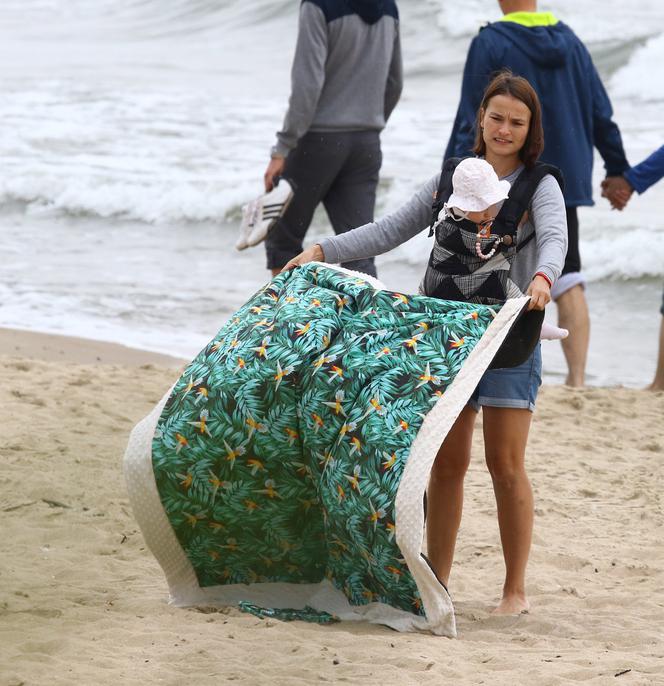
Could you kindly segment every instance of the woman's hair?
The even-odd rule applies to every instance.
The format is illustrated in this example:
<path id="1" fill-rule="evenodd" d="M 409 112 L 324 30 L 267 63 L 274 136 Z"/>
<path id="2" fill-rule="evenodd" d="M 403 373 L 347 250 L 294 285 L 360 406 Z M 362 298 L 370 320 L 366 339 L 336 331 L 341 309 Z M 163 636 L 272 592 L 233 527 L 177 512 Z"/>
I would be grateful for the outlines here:
<path id="1" fill-rule="evenodd" d="M 531 168 L 536 163 L 544 148 L 544 135 L 542 125 L 541 107 L 539 99 L 534 89 L 525 78 L 513 75 L 510 71 L 506 70 L 500 72 L 489 84 L 485 90 L 481 104 L 477 114 L 475 144 L 473 150 L 476 155 L 486 155 L 486 145 L 483 138 L 482 121 L 483 114 L 486 110 L 489 102 L 495 95 L 503 95 L 510 96 L 524 103 L 528 108 L 531 114 L 528 133 L 523 146 L 519 151 L 519 157 L 527 168 Z"/>

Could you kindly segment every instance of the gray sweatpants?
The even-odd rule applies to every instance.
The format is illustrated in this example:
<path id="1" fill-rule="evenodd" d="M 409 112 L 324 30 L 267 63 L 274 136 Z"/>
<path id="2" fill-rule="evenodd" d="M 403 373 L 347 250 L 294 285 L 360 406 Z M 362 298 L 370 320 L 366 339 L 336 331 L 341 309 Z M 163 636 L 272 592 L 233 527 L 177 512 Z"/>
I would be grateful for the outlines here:
<path id="1" fill-rule="evenodd" d="M 285 213 L 270 231 L 266 240 L 267 268 L 272 269 L 281 268 L 293 257 L 302 251 L 304 238 L 318 204 L 322 201 L 335 233 L 339 234 L 373 221 L 375 204 L 376 190 L 382 158 L 379 131 L 356 131 L 352 132 L 308 132 L 298 143 L 297 147 L 288 155 L 283 176 L 292 182 L 295 190 L 294 195 Z M 345 263 L 341 266 L 376 276 L 373 257 Z"/>

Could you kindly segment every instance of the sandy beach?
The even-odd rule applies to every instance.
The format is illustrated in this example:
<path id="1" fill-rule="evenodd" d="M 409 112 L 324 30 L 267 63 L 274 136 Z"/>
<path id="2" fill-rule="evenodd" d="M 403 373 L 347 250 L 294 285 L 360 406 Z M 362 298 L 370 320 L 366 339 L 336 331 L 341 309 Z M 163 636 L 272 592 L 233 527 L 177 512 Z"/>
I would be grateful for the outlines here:
<path id="1" fill-rule="evenodd" d="M 489 612 L 499 596 L 503 569 L 491 482 L 483 463 L 480 417 L 466 492 L 466 506 L 450 588 L 457 609 L 459 638 L 454 640 L 419 634 L 401 634 L 362 622 L 325 626 L 262 620 L 235 610 L 178 609 L 168 605 L 165 581 L 157 562 L 146 548 L 129 506 L 120 463 L 130 429 L 148 412 L 177 377 L 184 361 L 103 343 L 5 330 L 0 333 L 0 416 L 3 428 L 0 508 L 0 686 L 154 684 L 313 684 L 318 682 L 360 684 L 664 684 L 664 549 L 661 538 L 664 515 L 661 491 L 664 467 L 664 395 L 619 388 L 572 389 L 546 386 L 541 393 L 529 442 L 528 465 L 536 496 L 535 533 L 529 571 L 530 614 L 513 617 L 492 617 Z"/>

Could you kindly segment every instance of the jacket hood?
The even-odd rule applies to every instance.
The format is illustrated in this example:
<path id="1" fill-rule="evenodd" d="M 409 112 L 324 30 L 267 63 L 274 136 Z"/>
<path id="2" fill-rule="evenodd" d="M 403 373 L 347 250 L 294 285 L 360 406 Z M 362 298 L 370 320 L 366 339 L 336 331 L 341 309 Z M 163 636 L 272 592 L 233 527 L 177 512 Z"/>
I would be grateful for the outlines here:
<path id="1" fill-rule="evenodd" d="M 353 11 L 361 17 L 367 24 L 375 24 L 385 13 L 386 0 L 349 0 L 349 4 Z"/>
<path id="2" fill-rule="evenodd" d="M 530 59 L 541 67 L 554 68 L 564 65 L 571 50 L 575 36 L 569 27 L 560 21 L 553 25 L 528 27 L 509 21 L 500 21 L 489 24 L 485 29 L 497 32 L 504 38 L 512 41 L 515 46 L 527 55 Z"/>

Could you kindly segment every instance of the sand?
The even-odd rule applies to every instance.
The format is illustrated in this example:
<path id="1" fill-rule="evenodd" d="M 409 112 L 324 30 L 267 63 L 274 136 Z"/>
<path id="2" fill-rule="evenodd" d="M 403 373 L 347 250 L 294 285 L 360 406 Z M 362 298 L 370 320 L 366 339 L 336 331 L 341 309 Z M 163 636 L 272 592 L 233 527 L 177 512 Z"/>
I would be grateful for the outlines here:
<path id="1" fill-rule="evenodd" d="M 164 577 L 138 531 L 129 506 L 120 466 L 129 430 L 152 407 L 179 374 L 180 361 L 105 344 L 6 331 L 0 333 L 0 458 L 0 686 L 64 685 L 207 684 L 231 683 L 284 685 L 326 683 L 375 684 L 664 684 L 664 563 L 662 489 L 664 470 L 664 395 L 635 390 L 543 388 L 535 415 L 528 452 L 529 471 L 536 494 L 535 534 L 529 570 L 530 615 L 496 618 L 489 614 L 500 593 L 503 570 L 491 482 L 482 460 L 481 432 L 478 427 L 451 589 L 458 615 L 459 638 L 454 640 L 419 634 L 403 634 L 360 622 L 325 626 L 262 620 L 235 610 L 178 609 L 168 605 Z"/>

